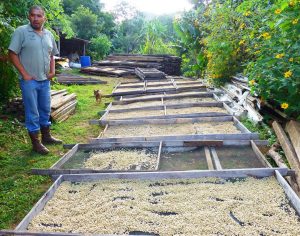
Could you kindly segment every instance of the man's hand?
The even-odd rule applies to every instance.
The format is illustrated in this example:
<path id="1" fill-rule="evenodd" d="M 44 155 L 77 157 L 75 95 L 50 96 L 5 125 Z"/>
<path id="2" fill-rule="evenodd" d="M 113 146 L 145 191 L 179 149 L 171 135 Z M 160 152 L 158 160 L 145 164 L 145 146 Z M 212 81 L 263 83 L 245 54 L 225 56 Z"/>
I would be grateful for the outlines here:
<path id="1" fill-rule="evenodd" d="M 55 77 L 55 73 L 49 73 L 47 76 L 48 80 L 52 80 L 53 77 Z"/>
<path id="2" fill-rule="evenodd" d="M 27 74 L 23 74 L 22 77 L 25 81 L 26 79 L 26 81 L 36 79 L 34 77 L 26 73 Z"/>

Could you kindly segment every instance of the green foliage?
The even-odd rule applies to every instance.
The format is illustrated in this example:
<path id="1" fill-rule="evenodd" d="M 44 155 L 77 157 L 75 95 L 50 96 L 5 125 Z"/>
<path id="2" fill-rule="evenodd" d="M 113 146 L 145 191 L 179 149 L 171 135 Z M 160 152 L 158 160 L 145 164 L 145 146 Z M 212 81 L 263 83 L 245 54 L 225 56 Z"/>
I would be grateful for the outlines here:
<path id="1" fill-rule="evenodd" d="M 268 140 L 270 146 L 276 142 L 276 136 L 273 131 L 267 124 L 263 123 L 259 123 L 257 124 L 252 121 L 253 120 L 247 119 L 241 120 L 241 121 L 251 132 L 255 132 L 259 134 L 259 138 L 262 140 Z"/>
<path id="2" fill-rule="evenodd" d="M 122 53 L 126 53 L 137 52 L 140 47 L 141 44 L 143 39 L 141 36 L 141 32 L 145 23 L 145 19 L 143 15 L 140 13 L 136 13 L 138 14 L 134 17 L 129 19 L 125 19 L 118 24 L 117 27 L 117 31 L 113 38 L 112 39 L 113 47 L 113 51 L 115 52 Z"/>
<path id="3" fill-rule="evenodd" d="M 180 38 L 179 44 L 183 60 L 182 71 L 187 75 L 205 76 L 216 85 L 220 85 L 225 82 L 232 76 L 239 72 L 244 72 L 249 78 L 249 82 L 253 93 L 259 94 L 264 100 L 270 100 L 276 103 L 279 109 L 296 118 L 300 119 L 300 55 L 299 51 L 300 43 L 300 21 L 299 17 L 300 7 L 300 2 L 295 0 L 275 0 L 271 1 L 249 0 L 244 1 L 220 0 L 214 0 L 204 6 L 198 1 L 193 1 L 196 8 L 186 13 L 173 24 Z"/>
<path id="4" fill-rule="evenodd" d="M 97 25 L 97 15 L 96 15 L 89 9 L 85 7 L 81 6 L 79 6 L 76 11 L 72 14 L 71 19 L 72 25 L 75 32 L 78 37 L 84 39 L 90 39 L 95 36 L 96 36 L 98 32 Z"/>
<path id="5" fill-rule="evenodd" d="M 63 5 L 64 11 L 67 15 L 71 16 L 80 6 L 82 6 L 89 9 L 92 13 L 97 15 L 101 10 L 102 9 L 102 5 L 99 0 L 84 0 L 86 1 L 78 0 L 63 0 Z"/>
<path id="6" fill-rule="evenodd" d="M 103 34 L 99 36 L 90 40 L 88 51 L 88 54 L 91 55 L 93 60 L 98 60 L 102 59 L 109 53 L 112 46 L 112 44 L 108 37 L 105 35 Z"/>
<path id="7" fill-rule="evenodd" d="M 224 82 L 230 78 L 233 75 L 242 70 L 243 54 L 246 40 L 242 41 L 242 35 L 241 24 L 242 20 L 240 16 L 237 12 L 231 1 L 222 1 L 223 3 L 216 1 L 216 3 L 211 5 L 206 9 L 205 14 L 207 16 L 205 25 L 208 35 L 204 41 L 206 49 L 206 55 L 208 59 L 207 70 L 207 74 L 214 84 L 219 84 Z"/>
<path id="8" fill-rule="evenodd" d="M 205 70 L 207 64 L 207 60 L 204 54 L 204 49 L 203 40 L 205 33 L 203 30 L 203 25 L 204 21 L 203 14 L 205 8 L 203 4 L 196 11 L 192 11 L 186 12 L 179 18 L 175 19 L 173 23 L 174 29 L 179 39 L 177 43 L 180 53 L 182 57 L 182 67 L 181 69 L 185 76 L 193 76 L 202 77 L 204 76 Z"/>
<path id="9" fill-rule="evenodd" d="M 166 37 L 165 32 L 166 32 L 166 28 L 161 22 L 156 19 L 146 23 L 144 27 L 143 32 L 144 39 L 145 41 L 141 47 L 140 52 L 140 53 L 145 54 L 176 54 L 176 50 L 172 47 L 172 43 L 166 43 L 165 41 Z"/>
<path id="10" fill-rule="evenodd" d="M 300 54 L 299 50 L 300 46 L 300 23 L 299 19 L 300 5 L 300 1 L 275 1 L 277 2 L 266 10 L 262 11 L 264 15 L 262 22 L 258 22 L 254 21 L 254 26 L 250 28 L 253 36 L 254 52 L 255 60 L 249 62 L 247 72 L 252 83 L 252 91 L 257 93 L 265 99 L 277 102 L 279 108 L 283 108 L 290 115 L 300 118 Z"/>

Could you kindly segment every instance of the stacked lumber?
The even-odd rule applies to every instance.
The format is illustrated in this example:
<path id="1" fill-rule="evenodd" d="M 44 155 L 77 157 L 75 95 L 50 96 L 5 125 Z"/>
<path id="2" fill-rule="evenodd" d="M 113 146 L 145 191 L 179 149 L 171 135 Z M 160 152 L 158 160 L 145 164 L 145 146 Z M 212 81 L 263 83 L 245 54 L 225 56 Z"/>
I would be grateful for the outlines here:
<path id="1" fill-rule="evenodd" d="M 23 101 L 21 97 L 17 97 L 17 98 L 10 99 L 7 103 L 3 108 L 3 112 L 6 114 L 12 114 L 20 121 L 24 121 L 25 119 L 24 114 L 24 110 Z"/>
<path id="2" fill-rule="evenodd" d="M 73 93 L 69 95 L 65 89 L 57 91 L 51 91 L 51 119 L 57 122 L 61 122 L 67 120 L 75 111 L 77 102 L 76 98 L 76 94 Z"/>
<path id="3" fill-rule="evenodd" d="M 164 72 L 165 74 L 172 75 L 180 75 L 181 59 L 182 58 L 174 56 L 168 55 L 150 55 L 130 54 L 112 54 L 107 57 L 106 60 L 97 62 L 94 64 L 101 67 L 106 66 L 119 69 L 128 69 L 133 70 L 138 67 L 141 68 L 154 68 Z"/>
<path id="4" fill-rule="evenodd" d="M 166 79 L 166 77 L 164 73 L 154 68 L 136 68 L 135 70 L 135 74 L 141 79 L 144 81 L 147 80 L 157 80 Z"/>
<path id="5" fill-rule="evenodd" d="M 76 85 L 93 84 L 105 84 L 108 82 L 97 79 L 91 78 L 86 78 L 81 76 L 65 74 L 59 74 L 61 75 L 57 75 L 57 82 L 61 84 L 67 85 L 78 84 Z"/>
<path id="6" fill-rule="evenodd" d="M 100 76 L 119 77 L 124 77 L 126 76 L 135 75 L 134 69 L 123 68 L 113 67 L 108 67 L 92 66 L 94 67 L 89 67 L 81 68 L 81 73 L 89 74 L 94 75 Z"/>
<path id="7" fill-rule="evenodd" d="M 76 94 L 68 94 L 66 90 L 64 88 L 63 90 L 55 91 L 51 91 L 51 118 L 53 121 L 60 122 L 65 121 L 70 115 L 74 113 L 76 106 L 77 102 L 76 98 Z M 12 114 L 17 117 L 18 120 L 23 121 L 25 120 L 24 113 L 24 107 L 22 98 L 18 97 L 13 99 L 12 99 L 8 102 L 4 108 L 4 112 L 8 114 Z"/>

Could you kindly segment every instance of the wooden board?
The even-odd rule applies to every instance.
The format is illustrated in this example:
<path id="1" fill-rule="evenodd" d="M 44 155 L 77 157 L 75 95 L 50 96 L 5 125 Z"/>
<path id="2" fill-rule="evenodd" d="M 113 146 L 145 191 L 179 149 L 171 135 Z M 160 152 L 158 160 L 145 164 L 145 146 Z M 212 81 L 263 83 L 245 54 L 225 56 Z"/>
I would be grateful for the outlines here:
<path id="1" fill-rule="evenodd" d="M 292 120 L 287 124 L 286 129 L 290 138 L 292 144 L 296 153 L 299 163 L 300 161 L 300 123 Z"/>

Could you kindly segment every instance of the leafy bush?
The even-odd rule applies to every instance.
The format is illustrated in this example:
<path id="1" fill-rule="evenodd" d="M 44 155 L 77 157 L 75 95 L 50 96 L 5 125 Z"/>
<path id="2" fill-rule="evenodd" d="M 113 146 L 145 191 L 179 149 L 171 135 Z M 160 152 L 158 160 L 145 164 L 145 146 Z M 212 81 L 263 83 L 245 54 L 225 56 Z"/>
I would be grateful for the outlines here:
<path id="1" fill-rule="evenodd" d="M 102 59 L 109 53 L 112 46 L 112 44 L 108 37 L 106 35 L 102 34 L 100 36 L 93 38 L 90 41 L 88 52 L 89 56 L 90 54 L 93 60 L 98 60 Z"/>
<path id="2" fill-rule="evenodd" d="M 247 72 L 251 81 L 252 90 L 261 95 L 264 100 L 273 100 L 283 109 L 289 114 L 295 117 L 300 116 L 300 55 L 299 51 L 300 45 L 300 23 L 299 19 L 300 5 L 300 1 L 281 1 L 269 7 L 262 20 L 263 24 L 257 29 L 253 29 L 255 37 L 253 38 L 253 42 L 256 46 L 255 52 L 256 56 L 255 60 L 250 61 Z"/>

